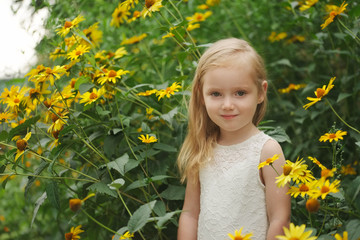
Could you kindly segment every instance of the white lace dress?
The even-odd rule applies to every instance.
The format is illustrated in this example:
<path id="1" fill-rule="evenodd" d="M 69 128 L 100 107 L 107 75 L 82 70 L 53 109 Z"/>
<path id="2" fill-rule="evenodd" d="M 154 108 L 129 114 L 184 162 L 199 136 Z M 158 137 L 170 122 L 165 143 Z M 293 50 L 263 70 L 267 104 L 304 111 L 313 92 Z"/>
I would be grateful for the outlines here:
<path id="1" fill-rule="evenodd" d="M 214 159 L 201 169 L 199 174 L 201 190 L 200 201 L 200 212 L 198 224 L 198 240 L 223 240 L 230 239 L 227 234 L 230 233 L 234 235 L 235 230 L 239 230 L 243 226 L 242 234 L 252 232 L 251 240 L 265 240 L 268 227 L 265 198 L 265 188 L 260 179 L 258 167 L 260 160 L 261 151 L 265 142 L 272 138 L 262 132 L 260 132 L 241 143 L 229 146 L 217 145 L 214 150 Z"/>

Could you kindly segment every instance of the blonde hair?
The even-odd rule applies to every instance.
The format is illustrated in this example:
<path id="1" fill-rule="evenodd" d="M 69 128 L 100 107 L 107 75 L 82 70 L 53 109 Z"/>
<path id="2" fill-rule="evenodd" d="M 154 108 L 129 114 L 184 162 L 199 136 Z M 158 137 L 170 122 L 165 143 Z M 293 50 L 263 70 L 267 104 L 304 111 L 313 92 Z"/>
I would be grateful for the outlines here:
<path id="1" fill-rule="evenodd" d="M 203 95 L 202 91 L 203 85 L 203 77 L 209 69 L 220 67 L 241 67 L 240 64 L 251 64 L 255 81 L 260 94 L 264 94 L 264 101 L 258 105 L 252 121 L 256 127 L 265 115 L 267 100 L 262 84 L 266 79 L 266 73 L 263 61 L 256 51 L 244 40 L 234 38 L 230 38 L 217 41 L 206 50 L 200 59 L 193 79 L 192 92 L 189 103 L 188 124 L 188 133 L 180 150 L 177 162 L 181 177 L 182 183 L 186 178 L 190 178 L 195 181 L 198 175 L 199 169 L 203 164 L 211 159 L 212 155 L 212 150 L 220 134 L 220 130 L 218 126 L 210 120 L 203 102 Z"/>

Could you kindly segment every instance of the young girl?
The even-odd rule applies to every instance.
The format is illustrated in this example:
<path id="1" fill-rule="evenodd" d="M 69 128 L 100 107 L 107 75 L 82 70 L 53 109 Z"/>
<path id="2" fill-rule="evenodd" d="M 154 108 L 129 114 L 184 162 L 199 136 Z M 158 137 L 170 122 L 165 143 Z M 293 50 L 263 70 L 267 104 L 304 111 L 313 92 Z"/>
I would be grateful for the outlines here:
<path id="1" fill-rule="evenodd" d="M 261 131 L 256 127 L 265 114 L 267 85 L 266 74 L 262 59 L 246 41 L 233 38 L 218 41 L 211 46 L 203 55 L 199 61 L 193 82 L 192 94 L 190 99 L 188 133 L 178 157 L 178 164 L 182 177 L 182 181 L 187 180 L 185 198 L 182 212 L 180 216 L 178 234 L 178 240 L 219 240 L 230 239 L 228 234 L 234 235 L 235 230 L 242 230 L 241 235 L 252 233 L 251 239 L 260 240 L 272 240 L 277 235 L 283 234 L 283 227 L 289 225 L 290 215 L 290 198 L 287 194 L 288 188 L 278 188 L 275 183 L 277 174 L 269 165 L 259 170 L 258 165 L 278 153 L 279 157 L 273 164 L 279 173 L 283 171 L 281 167 L 285 162 L 281 147 L 276 141 Z"/>

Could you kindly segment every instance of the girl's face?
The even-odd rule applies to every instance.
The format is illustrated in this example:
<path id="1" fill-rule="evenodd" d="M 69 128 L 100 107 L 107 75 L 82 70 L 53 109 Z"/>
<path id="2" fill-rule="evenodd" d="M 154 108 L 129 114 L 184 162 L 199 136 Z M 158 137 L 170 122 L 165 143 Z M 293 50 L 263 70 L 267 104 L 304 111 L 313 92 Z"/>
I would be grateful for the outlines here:
<path id="1" fill-rule="evenodd" d="M 251 135 L 256 128 L 252 121 L 254 115 L 258 104 L 262 102 L 267 89 L 267 83 L 265 80 L 262 84 L 263 91 L 259 92 L 253 76 L 251 67 L 245 65 L 241 67 L 221 67 L 210 69 L 203 77 L 203 87 L 202 91 L 204 99 L 204 104 L 209 117 L 220 129 L 220 139 L 231 142 L 241 138 L 241 136 L 246 137 Z"/>

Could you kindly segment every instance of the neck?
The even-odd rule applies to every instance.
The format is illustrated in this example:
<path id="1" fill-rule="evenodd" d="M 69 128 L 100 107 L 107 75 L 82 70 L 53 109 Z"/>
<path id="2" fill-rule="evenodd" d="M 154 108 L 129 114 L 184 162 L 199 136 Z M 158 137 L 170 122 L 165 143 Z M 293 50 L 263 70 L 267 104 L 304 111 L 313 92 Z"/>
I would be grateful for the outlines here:
<path id="1" fill-rule="evenodd" d="M 240 143 L 246 140 L 259 132 L 258 128 L 254 125 L 252 123 L 252 125 L 244 129 L 237 131 L 232 131 L 230 132 L 222 130 L 220 131 L 220 135 L 218 140 L 218 144 L 223 145 L 231 145 L 235 144 Z"/>

